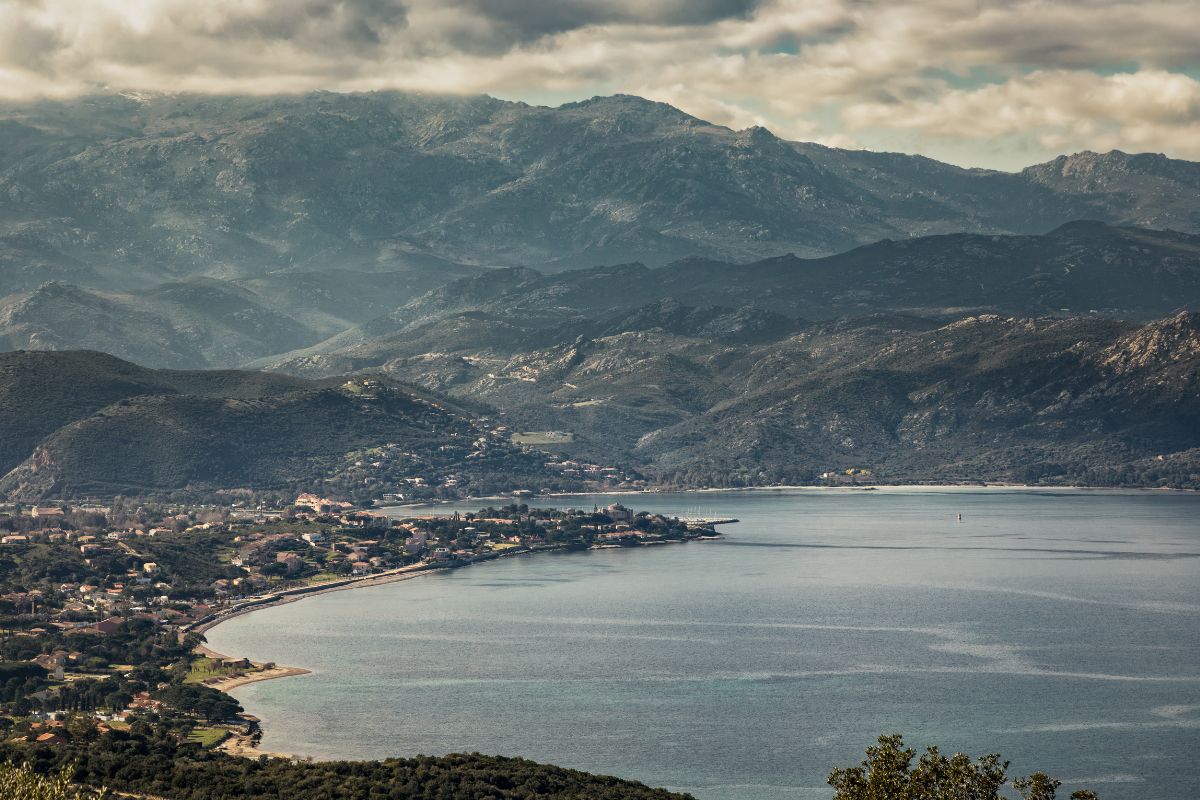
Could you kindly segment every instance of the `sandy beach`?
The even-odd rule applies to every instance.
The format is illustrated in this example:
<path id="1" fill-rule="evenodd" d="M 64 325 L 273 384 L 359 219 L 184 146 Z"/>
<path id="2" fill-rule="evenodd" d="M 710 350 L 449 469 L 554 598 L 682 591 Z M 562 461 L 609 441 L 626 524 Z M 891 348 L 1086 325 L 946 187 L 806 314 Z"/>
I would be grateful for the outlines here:
<path id="1" fill-rule="evenodd" d="M 241 686 L 257 682 L 281 678 L 292 677 L 306 674 L 310 674 L 310 670 L 295 667 L 277 666 L 270 668 L 227 677 L 214 679 L 205 682 L 205 685 L 223 692 L 227 692 Z"/>
<path id="2" fill-rule="evenodd" d="M 445 568 L 429 568 L 422 565 L 410 565 L 381 573 L 320 583 L 305 587 L 297 587 L 271 595 L 264 595 L 260 601 L 237 607 L 221 612 L 214 618 L 191 626 L 188 631 L 202 634 L 228 620 L 246 613 L 278 605 L 294 602 L 308 597 L 326 593 L 405 580 L 427 574 L 444 571 Z M 213 652 L 202 646 L 197 651 Z M 229 657 L 222 654 L 214 654 L 214 657 Z"/>

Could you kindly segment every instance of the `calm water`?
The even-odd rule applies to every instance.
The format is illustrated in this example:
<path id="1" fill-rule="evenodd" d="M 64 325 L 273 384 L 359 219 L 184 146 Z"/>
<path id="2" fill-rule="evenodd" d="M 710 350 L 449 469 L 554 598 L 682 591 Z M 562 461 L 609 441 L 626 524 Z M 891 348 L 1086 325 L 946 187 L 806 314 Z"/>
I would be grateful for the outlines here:
<path id="1" fill-rule="evenodd" d="M 1063 796 L 1084 783 L 1109 800 L 1190 800 L 1200 783 L 1200 495 L 1137 493 L 888 490 L 670 494 L 623 499 L 637 509 L 739 517 L 720 542 L 515 558 L 395 584 L 330 594 L 236 618 L 208 634 L 217 651 L 314 669 L 313 675 L 246 686 L 235 694 L 267 726 L 263 748 L 344 759 L 470 751 L 517 755 L 692 792 L 704 800 L 786 800 L 830 797 L 824 778 L 832 767 L 855 763 L 878 732 L 903 731 L 911 743 L 978 754 L 998 750 L 1013 762 L 1013 774 L 1045 769 L 1065 780 Z M 555 501 L 564 508 L 610 501 L 589 497 Z"/>

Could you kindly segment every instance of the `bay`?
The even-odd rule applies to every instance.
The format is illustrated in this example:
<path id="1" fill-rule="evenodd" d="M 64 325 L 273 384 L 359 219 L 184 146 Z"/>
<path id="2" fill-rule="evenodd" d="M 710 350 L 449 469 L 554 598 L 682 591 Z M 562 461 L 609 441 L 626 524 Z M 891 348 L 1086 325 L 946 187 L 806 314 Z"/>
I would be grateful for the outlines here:
<path id="1" fill-rule="evenodd" d="M 536 505 L 588 508 L 618 499 L 639 510 L 740 519 L 721 541 L 511 558 L 392 584 L 327 594 L 237 617 L 208 632 L 217 651 L 309 668 L 311 675 L 244 686 L 233 692 L 266 726 L 262 749 L 328 758 L 369 758 L 468 751 L 520 756 L 690 792 L 703 800 L 805 800 L 832 796 L 824 778 L 833 767 L 855 764 L 878 733 L 903 732 L 910 744 L 973 753 L 1001 751 L 1017 774 L 1043 769 L 1064 779 L 1063 795 L 1086 784 L 1107 800 L 1185 800 L 1200 782 L 1200 494 L 1148 492 L 927 489 L 791 490 L 541 498 Z M 484 502 L 437 506 L 434 511 L 477 510 Z"/>

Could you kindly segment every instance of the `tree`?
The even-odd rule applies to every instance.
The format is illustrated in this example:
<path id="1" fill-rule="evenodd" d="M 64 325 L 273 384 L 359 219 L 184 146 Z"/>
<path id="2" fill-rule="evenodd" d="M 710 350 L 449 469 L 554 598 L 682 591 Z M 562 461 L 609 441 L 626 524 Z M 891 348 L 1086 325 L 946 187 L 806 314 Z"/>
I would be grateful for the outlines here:
<path id="1" fill-rule="evenodd" d="M 1014 779 L 1012 783 L 1014 788 L 1020 793 L 1023 800 L 1055 800 L 1056 790 L 1062 783 L 1041 772 L 1036 772 L 1027 777 Z"/>
<path id="2" fill-rule="evenodd" d="M 78 713 L 71 713 L 65 721 L 64 728 L 73 740 L 83 740 L 94 738 L 96 734 L 96 719 L 86 714 Z"/>
<path id="3" fill-rule="evenodd" d="M 999 790 L 1008 782 L 1006 772 L 1009 765 L 996 754 L 985 755 L 975 760 L 960 752 L 946 758 L 936 746 L 928 747 L 913 766 L 915 750 L 905 747 L 901 734 L 881 735 L 876 746 L 867 747 L 865 760 L 858 766 L 833 770 L 827 781 L 835 790 L 834 800 L 1003 800 Z M 1025 800 L 1055 800 L 1055 792 L 1060 783 L 1040 771 L 1028 777 L 1014 779 L 1011 784 Z M 1072 800 L 1099 800 L 1090 790 L 1079 790 L 1072 795 Z"/>

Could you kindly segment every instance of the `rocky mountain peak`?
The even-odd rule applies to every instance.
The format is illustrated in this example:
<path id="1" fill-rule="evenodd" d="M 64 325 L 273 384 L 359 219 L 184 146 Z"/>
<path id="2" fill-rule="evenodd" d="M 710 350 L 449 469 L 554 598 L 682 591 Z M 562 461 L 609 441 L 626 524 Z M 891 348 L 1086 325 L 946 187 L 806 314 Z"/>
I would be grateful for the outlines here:
<path id="1" fill-rule="evenodd" d="M 1043 183 L 1066 184 L 1098 188 L 1137 176 L 1177 181 L 1182 180 L 1190 184 L 1200 177 L 1200 172 L 1193 163 L 1170 158 L 1160 153 L 1127 153 L 1117 149 L 1102 153 L 1084 151 L 1068 155 L 1061 155 L 1050 161 L 1026 168 L 1021 174 Z"/>
<path id="2" fill-rule="evenodd" d="M 1167 368 L 1174 365 L 1200 361 L 1200 313 L 1189 311 L 1181 311 L 1173 316 L 1149 324 L 1120 339 L 1100 353 L 1100 363 L 1117 374 L 1122 374 L 1140 370 Z"/>

